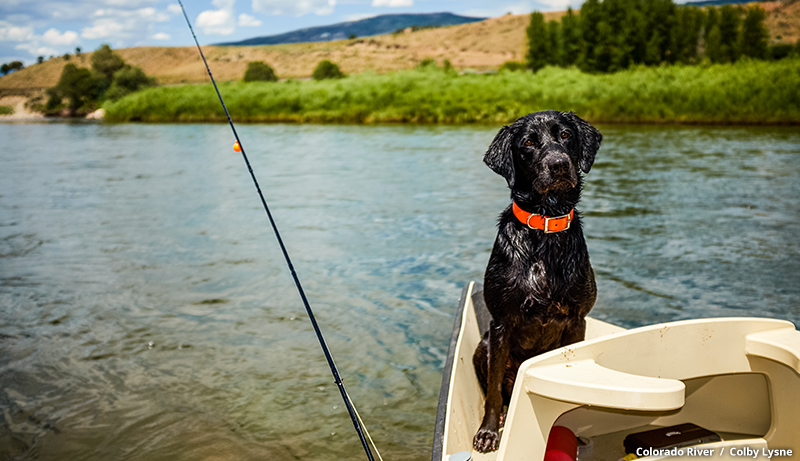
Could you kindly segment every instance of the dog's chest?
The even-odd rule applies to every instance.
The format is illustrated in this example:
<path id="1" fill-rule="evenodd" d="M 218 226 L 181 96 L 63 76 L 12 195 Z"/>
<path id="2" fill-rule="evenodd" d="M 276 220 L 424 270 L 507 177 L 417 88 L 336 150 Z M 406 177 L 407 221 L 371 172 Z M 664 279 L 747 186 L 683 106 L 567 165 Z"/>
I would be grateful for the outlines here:
<path id="1" fill-rule="evenodd" d="M 547 298 L 556 293 L 553 290 L 570 284 L 570 274 L 574 273 L 569 256 L 562 254 L 562 248 L 540 245 L 539 247 L 526 249 L 528 251 L 519 251 L 515 256 L 516 260 L 511 265 L 517 273 L 511 277 L 522 285 L 524 290 L 541 295 Z"/>

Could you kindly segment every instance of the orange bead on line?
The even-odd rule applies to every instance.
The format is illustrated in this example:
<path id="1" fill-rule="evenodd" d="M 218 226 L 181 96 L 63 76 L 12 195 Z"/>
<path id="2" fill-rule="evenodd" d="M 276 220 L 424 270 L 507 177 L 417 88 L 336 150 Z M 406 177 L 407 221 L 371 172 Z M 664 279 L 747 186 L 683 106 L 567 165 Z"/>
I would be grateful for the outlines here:
<path id="1" fill-rule="evenodd" d="M 241 146 L 240 146 L 238 141 L 236 141 L 233 146 L 233 150 L 237 152 L 241 152 Z"/>

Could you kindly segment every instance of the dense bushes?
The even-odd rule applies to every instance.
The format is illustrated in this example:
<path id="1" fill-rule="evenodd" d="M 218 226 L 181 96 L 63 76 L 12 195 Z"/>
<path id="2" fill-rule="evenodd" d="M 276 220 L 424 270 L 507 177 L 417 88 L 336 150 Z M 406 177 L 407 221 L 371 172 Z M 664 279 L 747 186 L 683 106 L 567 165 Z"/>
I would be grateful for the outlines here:
<path id="1" fill-rule="evenodd" d="M 547 67 L 535 74 L 528 72 L 502 72 L 495 74 L 459 74 L 432 67 L 379 75 L 372 73 L 353 75 L 344 80 L 292 81 L 285 83 L 222 83 L 219 88 L 235 121 L 257 122 L 280 121 L 358 123 L 399 122 L 426 123 L 506 123 L 533 111 L 546 109 L 573 110 L 590 120 L 611 122 L 800 123 L 800 58 L 775 62 L 745 60 L 730 64 L 686 65 L 650 67 L 639 66 L 612 74 L 588 74 L 575 69 Z M 212 88 L 206 84 L 147 89 L 106 106 L 108 121 L 189 122 L 226 120 Z"/>
<path id="2" fill-rule="evenodd" d="M 105 99 L 115 101 L 129 94 L 155 85 L 155 79 L 146 75 L 141 68 L 125 64 L 122 68 L 113 73 L 112 82 L 105 95 Z"/>

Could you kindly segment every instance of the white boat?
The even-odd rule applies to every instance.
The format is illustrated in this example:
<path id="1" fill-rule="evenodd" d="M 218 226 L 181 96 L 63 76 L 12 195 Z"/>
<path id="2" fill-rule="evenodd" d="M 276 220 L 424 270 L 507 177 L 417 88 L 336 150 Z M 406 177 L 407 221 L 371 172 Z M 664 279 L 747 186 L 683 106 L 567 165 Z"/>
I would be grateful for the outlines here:
<path id="1" fill-rule="evenodd" d="M 687 423 L 692 423 L 717 434 L 720 440 L 677 450 L 643 450 L 638 458 L 650 461 L 665 459 L 764 459 L 800 455 L 800 334 L 791 322 L 773 319 L 753 318 L 715 318 L 680 321 L 627 329 L 587 317 L 586 340 L 529 359 L 519 368 L 498 451 L 483 454 L 474 450 L 471 443 L 483 417 L 484 397 L 472 364 L 472 355 L 489 323 L 480 285 L 473 282 L 463 289 L 444 373 L 434 436 L 433 461 L 482 460 L 502 461 L 543 460 L 551 427 L 562 426 L 572 430 L 581 445 L 578 454 L 579 461 L 616 461 L 627 455 L 622 442 L 630 434 Z"/>

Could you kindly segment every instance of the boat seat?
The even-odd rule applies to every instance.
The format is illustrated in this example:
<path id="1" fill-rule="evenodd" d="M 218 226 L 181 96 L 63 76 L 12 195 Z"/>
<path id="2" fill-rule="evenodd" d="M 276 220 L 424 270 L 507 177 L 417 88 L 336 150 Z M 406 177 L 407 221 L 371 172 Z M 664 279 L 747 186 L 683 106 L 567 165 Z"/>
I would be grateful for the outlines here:
<path id="1" fill-rule="evenodd" d="M 523 363 L 518 373 L 503 435 L 496 459 L 531 460 L 541 461 L 550 429 L 556 420 L 564 413 L 582 406 L 631 411 L 637 413 L 677 410 L 684 406 L 686 392 L 683 380 L 712 376 L 759 373 L 767 378 L 772 419 L 769 430 L 762 440 L 773 447 L 792 441 L 795 435 L 790 428 L 800 426 L 800 405 L 796 389 L 800 388 L 800 334 L 790 322 L 770 319 L 736 318 L 720 318 L 681 321 L 638 328 L 573 344 L 530 359 Z"/>
<path id="2" fill-rule="evenodd" d="M 685 385 L 680 380 L 655 378 L 622 372 L 598 365 L 594 360 L 581 360 L 581 361 L 535 367 L 527 371 L 526 378 L 528 391 L 548 398 L 610 408 L 646 410 L 671 410 L 683 407 Z"/>

